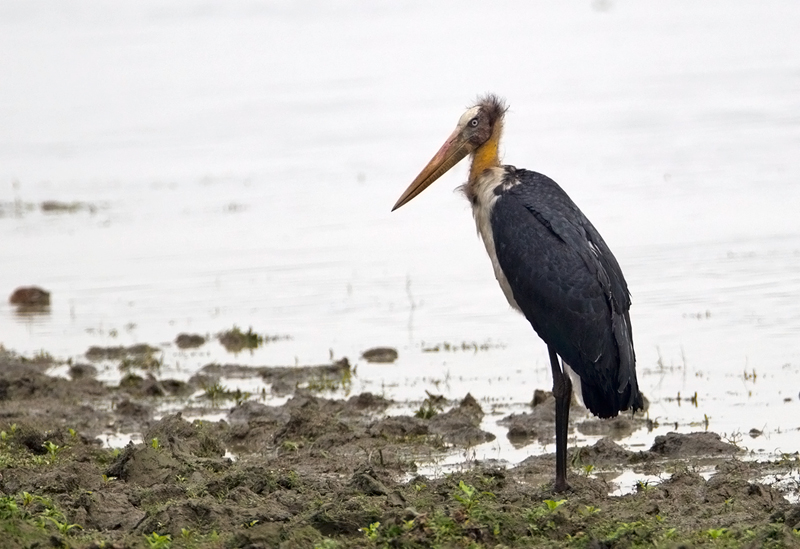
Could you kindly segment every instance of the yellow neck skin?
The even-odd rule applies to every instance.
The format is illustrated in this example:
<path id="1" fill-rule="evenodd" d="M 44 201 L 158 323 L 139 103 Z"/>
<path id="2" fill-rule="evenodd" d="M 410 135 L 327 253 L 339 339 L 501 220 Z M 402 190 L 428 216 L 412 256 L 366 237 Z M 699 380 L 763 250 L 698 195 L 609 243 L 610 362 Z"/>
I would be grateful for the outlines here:
<path id="1" fill-rule="evenodd" d="M 472 162 L 470 170 L 469 181 L 474 181 L 487 169 L 494 167 L 500 166 L 499 151 L 499 142 L 502 131 L 502 121 L 498 120 L 495 124 L 490 138 L 475 151 L 472 156 Z"/>

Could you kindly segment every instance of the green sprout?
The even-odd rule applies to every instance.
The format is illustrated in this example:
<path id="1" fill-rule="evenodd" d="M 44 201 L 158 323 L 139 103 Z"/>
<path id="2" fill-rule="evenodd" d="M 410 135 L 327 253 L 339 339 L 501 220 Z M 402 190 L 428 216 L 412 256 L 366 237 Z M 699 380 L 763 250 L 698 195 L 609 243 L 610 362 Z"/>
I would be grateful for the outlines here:
<path id="1" fill-rule="evenodd" d="M 149 535 L 144 535 L 146 541 L 150 549 L 167 549 L 171 546 L 172 540 L 171 535 L 167 534 L 163 535 L 154 532 Z"/>
<path id="2" fill-rule="evenodd" d="M 364 528 L 360 528 L 359 531 L 362 531 L 367 539 L 371 541 L 375 541 L 378 539 L 379 535 L 380 522 L 375 522 Z"/>

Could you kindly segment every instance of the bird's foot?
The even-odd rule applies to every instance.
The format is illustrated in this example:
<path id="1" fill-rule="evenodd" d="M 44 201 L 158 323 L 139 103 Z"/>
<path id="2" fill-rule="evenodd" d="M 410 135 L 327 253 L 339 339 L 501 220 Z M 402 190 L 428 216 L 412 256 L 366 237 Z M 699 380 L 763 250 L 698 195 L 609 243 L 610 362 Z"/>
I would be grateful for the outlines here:
<path id="1" fill-rule="evenodd" d="M 560 493 L 570 491 L 572 491 L 572 487 L 567 483 L 565 479 L 561 479 L 557 478 L 554 483 L 553 490 L 554 493 Z"/>

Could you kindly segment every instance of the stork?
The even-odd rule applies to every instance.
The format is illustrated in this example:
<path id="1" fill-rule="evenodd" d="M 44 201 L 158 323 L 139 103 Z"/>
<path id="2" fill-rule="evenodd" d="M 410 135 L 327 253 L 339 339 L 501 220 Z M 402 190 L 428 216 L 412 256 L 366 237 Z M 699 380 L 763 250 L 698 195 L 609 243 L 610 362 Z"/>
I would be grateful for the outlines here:
<path id="1" fill-rule="evenodd" d="M 552 373 L 556 415 L 556 476 L 554 486 L 556 492 L 567 491 L 567 443 L 569 410 L 573 389 L 592 413 L 602 418 L 616 417 L 620 411 L 643 409 L 643 400 L 637 384 L 630 314 L 630 295 L 620 266 L 598 231 L 556 182 L 542 174 L 499 163 L 499 144 L 507 108 L 503 100 L 489 93 L 461 116 L 455 129 L 435 155 L 398 199 L 393 211 L 409 202 L 466 156 L 471 155 L 469 179 L 460 189 L 471 204 L 476 225 L 492 264 L 495 276 L 510 306 L 523 314 L 547 346 Z"/>

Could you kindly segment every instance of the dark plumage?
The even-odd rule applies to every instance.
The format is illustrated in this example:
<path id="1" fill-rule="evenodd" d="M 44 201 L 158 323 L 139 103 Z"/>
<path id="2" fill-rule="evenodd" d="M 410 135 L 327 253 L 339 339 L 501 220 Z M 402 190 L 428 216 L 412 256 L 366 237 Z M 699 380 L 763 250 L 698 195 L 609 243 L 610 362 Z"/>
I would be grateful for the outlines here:
<path id="1" fill-rule="evenodd" d="M 500 164 L 498 151 L 506 104 L 490 93 L 462 115 L 455 130 L 394 205 L 394 210 L 410 201 L 468 154 L 472 157 L 469 179 L 462 189 L 472 205 L 476 224 L 492 262 L 496 277 L 510 304 L 522 312 L 548 347 L 556 406 L 556 491 L 566 490 L 568 418 L 572 388 L 569 370 L 578 376 L 583 399 L 590 411 L 603 418 L 614 417 L 622 410 L 642 410 L 643 399 L 638 387 L 629 310 L 631 302 L 626 282 L 618 263 L 599 233 L 562 189 L 551 179 L 538 173 Z"/>
<path id="2" fill-rule="evenodd" d="M 519 307 L 539 336 L 580 376 L 583 399 L 590 411 L 602 418 L 615 417 L 619 411 L 643 408 L 635 373 L 635 359 L 629 314 L 630 300 L 626 283 L 618 263 L 599 233 L 557 183 L 541 174 L 504 165 L 505 176 L 502 184 L 494 188 L 497 199 L 490 215 L 497 257 Z"/>

